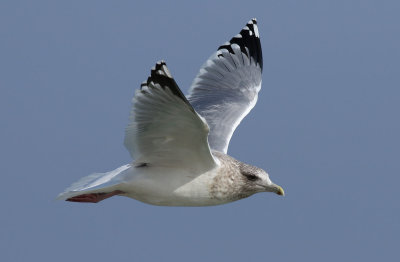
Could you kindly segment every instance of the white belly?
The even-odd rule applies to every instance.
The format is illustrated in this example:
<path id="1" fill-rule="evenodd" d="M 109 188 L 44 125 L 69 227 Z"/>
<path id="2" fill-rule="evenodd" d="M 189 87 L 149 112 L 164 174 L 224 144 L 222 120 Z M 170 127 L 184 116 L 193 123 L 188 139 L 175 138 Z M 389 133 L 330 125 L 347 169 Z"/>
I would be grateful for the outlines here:
<path id="1" fill-rule="evenodd" d="M 205 206 L 223 204 L 230 201 L 223 201 L 212 197 L 210 193 L 210 186 L 217 170 L 215 169 L 200 175 L 191 174 L 181 170 L 173 169 L 148 167 L 150 168 L 137 168 L 135 174 L 119 187 L 125 192 L 124 196 L 128 197 L 150 204 L 168 206 Z"/>

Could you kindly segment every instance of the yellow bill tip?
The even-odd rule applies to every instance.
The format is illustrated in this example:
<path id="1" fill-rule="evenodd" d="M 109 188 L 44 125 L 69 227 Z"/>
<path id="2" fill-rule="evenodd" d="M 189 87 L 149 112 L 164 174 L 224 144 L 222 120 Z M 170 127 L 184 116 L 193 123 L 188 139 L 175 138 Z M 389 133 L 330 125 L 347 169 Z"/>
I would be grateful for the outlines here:
<path id="1" fill-rule="evenodd" d="M 277 194 L 283 196 L 285 195 L 285 193 L 282 187 L 278 186 L 277 185 L 278 191 L 277 189 Z"/>

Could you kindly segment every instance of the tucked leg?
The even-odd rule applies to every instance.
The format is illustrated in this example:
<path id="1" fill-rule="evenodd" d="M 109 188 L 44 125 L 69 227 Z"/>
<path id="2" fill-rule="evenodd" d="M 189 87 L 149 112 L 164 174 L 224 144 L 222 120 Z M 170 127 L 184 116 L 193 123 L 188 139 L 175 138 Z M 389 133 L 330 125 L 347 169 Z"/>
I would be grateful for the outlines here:
<path id="1" fill-rule="evenodd" d="M 117 195 L 124 193 L 125 192 L 118 190 L 113 191 L 108 193 L 96 193 L 84 194 L 72 197 L 67 199 L 66 201 L 75 202 L 84 202 L 95 203 L 99 202 L 103 200 L 111 197 Z"/>

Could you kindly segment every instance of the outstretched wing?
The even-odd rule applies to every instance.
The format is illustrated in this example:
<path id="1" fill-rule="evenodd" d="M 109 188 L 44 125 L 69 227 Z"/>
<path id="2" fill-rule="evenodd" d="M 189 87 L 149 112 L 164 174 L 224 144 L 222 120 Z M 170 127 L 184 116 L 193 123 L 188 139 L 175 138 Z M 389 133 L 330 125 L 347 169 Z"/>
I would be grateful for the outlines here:
<path id="1" fill-rule="evenodd" d="M 229 142 L 234 131 L 241 121 L 250 111 L 255 106 L 261 86 L 261 76 L 263 64 L 262 53 L 257 24 L 256 19 L 252 19 L 246 25 L 239 34 L 234 37 L 228 42 L 218 48 L 218 51 L 211 56 L 202 67 L 193 82 L 188 99 L 193 107 L 201 116 L 205 118 L 210 128 L 210 133 L 208 139 L 211 148 L 221 152 L 227 153 Z"/>
<path id="2" fill-rule="evenodd" d="M 184 96 L 169 72 L 165 62 L 159 61 L 151 71 L 151 75 L 146 82 L 142 83 L 140 90 L 137 90 L 132 102 L 132 108 L 130 116 L 130 122 L 126 130 L 124 143 L 134 160 L 134 164 L 139 166 L 142 165 L 184 168 L 195 173 L 207 171 L 215 166 L 216 164 L 210 150 L 207 140 L 209 129 L 205 121 L 198 115 Z"/>

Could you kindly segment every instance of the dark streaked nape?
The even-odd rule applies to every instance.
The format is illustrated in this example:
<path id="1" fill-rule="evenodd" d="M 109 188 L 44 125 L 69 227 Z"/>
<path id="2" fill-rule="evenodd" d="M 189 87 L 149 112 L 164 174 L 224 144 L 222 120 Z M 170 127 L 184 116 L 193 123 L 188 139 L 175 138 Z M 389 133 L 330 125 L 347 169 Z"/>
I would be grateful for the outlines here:
<path id="1" fill-rule="evenodd" d="M 217 50 L 225 49 L 229 52 L 233 54 L 234 52 L 232 46 L 233 44 L 237 44 L 240 48 L 241 52 L 245 54 L 249 59 L 253 58 L 256 63 L 258 63 L 262 71 L 263 67 L 263 62 L 261 45 L 258 31 L 257 22 L 255 18 L 247 23 L 245 27 L 241 30 L 239 34 L 234 37 L 228 42 L 225 44 L 220 46 Z"/>

